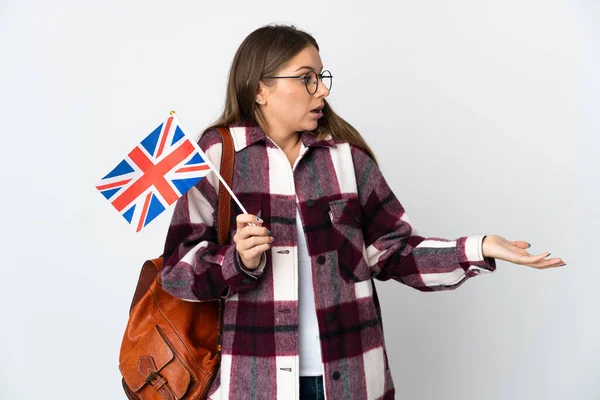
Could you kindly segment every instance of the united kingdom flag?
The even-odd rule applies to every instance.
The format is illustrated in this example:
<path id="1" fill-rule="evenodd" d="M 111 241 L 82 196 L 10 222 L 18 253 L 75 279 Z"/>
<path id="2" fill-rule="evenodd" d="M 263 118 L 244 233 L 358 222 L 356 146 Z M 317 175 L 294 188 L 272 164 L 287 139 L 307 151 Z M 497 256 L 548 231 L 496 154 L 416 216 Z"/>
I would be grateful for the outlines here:
<path id="1" fill-rule="evenodd" d="M 200 148 L 185 132 L 176 116 L 172 114 L 127 155 L 113 170 L 104 177 L 96 187 L 111 203 L 124 218 L 130 224 L 139 232 L 212 170 L 212 166 Z"/>

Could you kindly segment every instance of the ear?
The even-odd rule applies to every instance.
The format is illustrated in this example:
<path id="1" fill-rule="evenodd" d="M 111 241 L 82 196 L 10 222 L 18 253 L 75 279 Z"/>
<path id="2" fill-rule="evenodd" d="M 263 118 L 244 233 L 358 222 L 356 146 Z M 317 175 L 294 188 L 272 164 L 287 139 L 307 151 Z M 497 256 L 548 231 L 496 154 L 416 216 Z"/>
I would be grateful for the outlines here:
<path id="1" fill-rule="evenodd" d="M 254 99 L 256 103 L 262 105 L 266 105 L 267 103 L 268 96 L 269 92 L 269 87 L 265 85 L 262 81 L 259 81 L 259 86 L 257 90 L 257 92 Z"/>

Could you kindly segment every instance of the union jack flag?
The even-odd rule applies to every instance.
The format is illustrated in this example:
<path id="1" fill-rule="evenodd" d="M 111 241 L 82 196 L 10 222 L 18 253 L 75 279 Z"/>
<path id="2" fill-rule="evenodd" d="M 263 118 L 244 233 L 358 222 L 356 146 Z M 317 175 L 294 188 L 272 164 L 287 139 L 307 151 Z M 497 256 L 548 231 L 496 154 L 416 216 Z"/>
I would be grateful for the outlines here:
<path id="1" fill-rule="evenodd" d="M 111 172 L 104 176 L 96 187 L 137 232 L 146 226 L 212 170 L 212 166 L 200 148 L 185 132 L 176 116 L 172 114 L 127 155 Z"/>

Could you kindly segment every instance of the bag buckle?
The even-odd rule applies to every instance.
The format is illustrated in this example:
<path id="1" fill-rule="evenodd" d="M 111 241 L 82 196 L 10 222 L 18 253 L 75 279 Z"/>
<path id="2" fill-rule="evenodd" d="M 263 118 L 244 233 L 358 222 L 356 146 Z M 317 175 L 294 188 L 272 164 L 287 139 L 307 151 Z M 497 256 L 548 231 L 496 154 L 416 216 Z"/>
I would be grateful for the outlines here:
<path id="1" fill-rule="evenodd" d="M 155 371 L 152 371 L 146 378 L 144 383 L 153 385 L 152 384 L 153 379 L 158 375 L 160 375 Z"/>
<path id="2" fill-rule="evenodd" d="M 157 371 L 153 371 L 145 378 L 145 383 L 155 388 L 157 391 L 161 389 L 167 382 L 165 378 L 160 375 Z"/>

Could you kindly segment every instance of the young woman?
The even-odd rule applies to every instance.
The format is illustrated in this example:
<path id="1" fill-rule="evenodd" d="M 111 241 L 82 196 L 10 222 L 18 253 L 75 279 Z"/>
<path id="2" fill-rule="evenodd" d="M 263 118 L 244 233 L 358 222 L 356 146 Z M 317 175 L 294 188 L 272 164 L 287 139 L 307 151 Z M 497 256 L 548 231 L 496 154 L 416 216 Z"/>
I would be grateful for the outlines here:
<path id="1" fill-rule="evenodd" d="M 497 235 L 464 236 L 453 240 L 415 236 L 405 210 L 382 176 L 373 154 L 359 133 L 332 110 L 326 99 L 332 87 L 332 75 L 323 68 L 316 40 L 310 35 L 293 27 L 269 25 L 252 32 L 241 44 L 231 65 L 225 107 L 222 117 L 200 137 L 199 144 L 217 168 L 220 164 L 222 146 L 217 127 L 229 127 L 234 140 L 235 158 L 232 189 L 249 213 L 233 210 L 230 245 L 218 245 L 215 230 L 218 180 L 213 174 L 202 180 L 178 201 L 165 244 L 162 278 L 164 288 L 177 297 L 194 301 L 225 299 L 220 373 L 209 390 L 210 399 L 393 399 L 395 393 L 386 353 L 380 308 L 373 280 L 393 279 L 421 291 L 451 290 L 478 274 L 496 270 L 495 258 L 539 269 L 564 265 L 560 258 L 545 258 L 550 254 L 529 255 L 527 241 L 508 241 Z"/>

